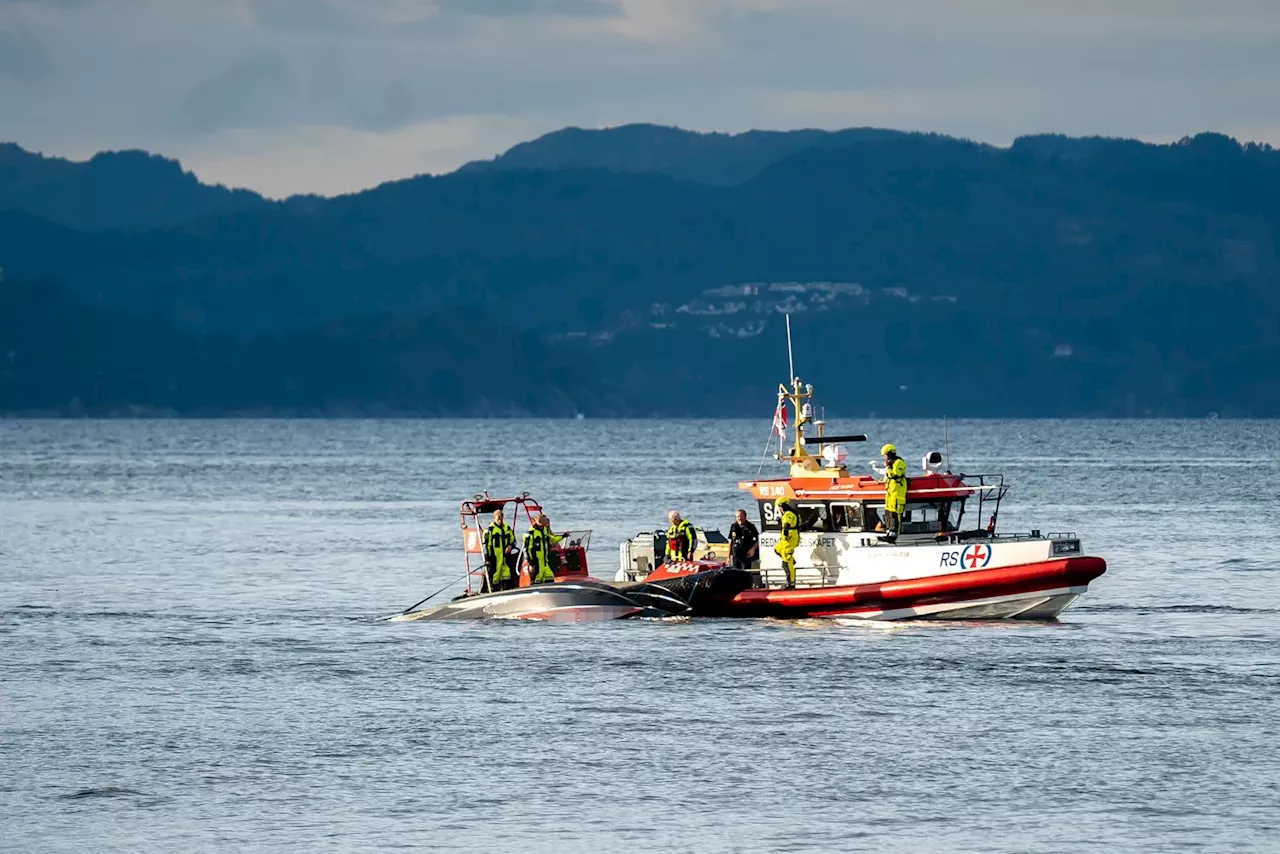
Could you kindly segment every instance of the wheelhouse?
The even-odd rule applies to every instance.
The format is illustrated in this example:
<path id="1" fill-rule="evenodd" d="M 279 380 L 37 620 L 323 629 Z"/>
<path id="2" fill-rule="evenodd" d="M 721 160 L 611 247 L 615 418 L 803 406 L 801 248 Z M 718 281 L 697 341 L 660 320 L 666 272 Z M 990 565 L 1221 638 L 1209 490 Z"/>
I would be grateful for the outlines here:
<path id="1" fill-rule="evenodd" d="M 843 533 L 884 531 L 884 500 L 855 500 L 851 498 L 830 500 L 808 499 L 795 499 L 792 504 L 800 523 L 800 530 Z M 902 519 L 902 534 L 940 534 L 958 531 L 964 514 L 965 498 L 931 500 L 908 500 Z M 758 501 L 762 531 L 780 530 L 781 525 L 781 511 L 771 499 Z"/>
<path id="2" fill-rule="evenodd" d="M 776 505 L 777 497 L 788 497 L 800 521 L 800 530 L 839 533 L 875 532 L 884 530 L 885 497 L 882 483 L 874 478 L 855 476 L 811 484 L 805 479 L 740 483 L 756 497 L 762 531 L 775 531 L 781 528 L 781 511 Z M 901 536 L 917 535 L 941 538 L 955 534 L 993 534 L 1001 500 L 1007 490 L 1002 474 L 959 475 L 926 472 L 908 480 L 907 503 L 903 514 Z M 985 518 L 986 528 L 980 528 Z"/>

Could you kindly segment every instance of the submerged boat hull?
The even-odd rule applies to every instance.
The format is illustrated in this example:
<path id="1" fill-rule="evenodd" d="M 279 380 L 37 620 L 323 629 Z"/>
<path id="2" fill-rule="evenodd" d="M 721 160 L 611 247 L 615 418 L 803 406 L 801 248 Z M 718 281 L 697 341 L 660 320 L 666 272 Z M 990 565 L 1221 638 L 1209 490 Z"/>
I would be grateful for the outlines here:
<path id="1" fill-rule="evenodd" d="M 716 606 L 696 609 L 696 615 L 731 617 L 768 617 L 781 618 L 836 617 L 875 620 L 925 619 L 1054 619 L 1087 589 L 1088 583 L 1106 572 L 1105 560 L 1097 557 L 1084 556 L 1019 565 L 867 584 L 789 589 L 749 589 Z"/>
<path id="2" fill-rule="evenodd" d="M 459 597 L 445 604 L 408 612 L 393 617 L 392 621 L 516 619 L 579 622 L 616 619 L 632 616 L 644 610 L 643 606 L 619 591 L 605 585 L 573 582 L 532 586 L 513 590 Z"/>

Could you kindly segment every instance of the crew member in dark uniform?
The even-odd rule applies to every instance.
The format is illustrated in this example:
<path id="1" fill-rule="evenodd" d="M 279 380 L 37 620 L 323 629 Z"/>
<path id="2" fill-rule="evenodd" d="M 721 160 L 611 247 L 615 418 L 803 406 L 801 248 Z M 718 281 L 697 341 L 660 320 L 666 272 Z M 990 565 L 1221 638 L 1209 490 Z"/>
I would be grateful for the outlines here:
<path id="1" fill-rule="evenodd" d="M 744 569 L 750 569 L 752 564 L 758 553 L 758 541 L 759 537 L 757 527 L 749 520 L 745 510 L 739 508 L 735 515 L 735 521 L 731 526 L 729 534 L 730 544 L 730 552 L 733 568 Z"/>

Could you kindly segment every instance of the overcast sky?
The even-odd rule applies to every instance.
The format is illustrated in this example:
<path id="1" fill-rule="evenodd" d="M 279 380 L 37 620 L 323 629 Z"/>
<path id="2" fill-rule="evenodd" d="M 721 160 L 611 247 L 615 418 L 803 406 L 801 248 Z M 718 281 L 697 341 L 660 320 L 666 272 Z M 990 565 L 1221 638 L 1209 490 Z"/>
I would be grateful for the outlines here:
<path id="1" fill-rule="evenodd" d="M 143 148 L 179 158 L 204 179 L 253 188 L 268 194 L 345 192 L 422 172 L 442 172 L 566 124 L 594 128 L 644 120 L 701 130 L 873 126 L 939 131 L 1000 144 L 1032 131 L 1115 135 L 1165 141 L 1208 129 L 1280 145 L 1280 0 L 536 0 L 0 0 L 0 138 L 51 154 L 83 158 L 100 149 Z"/>

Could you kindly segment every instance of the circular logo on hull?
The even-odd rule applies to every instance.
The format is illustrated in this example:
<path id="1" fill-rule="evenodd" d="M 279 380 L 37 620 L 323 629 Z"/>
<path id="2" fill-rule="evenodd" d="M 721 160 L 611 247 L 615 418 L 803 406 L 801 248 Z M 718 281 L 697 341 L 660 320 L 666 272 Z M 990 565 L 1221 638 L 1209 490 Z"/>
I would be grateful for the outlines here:
<path id="1" fill-rule="evenodd" d="M 989 545 L 981 544 L 972 544 L 965 547 L 962 551 L 960 557 L 961 566 L 966 569 L 980 569 L 986 567 L 990 562 L 992 554 L 992 549 Z"/>

